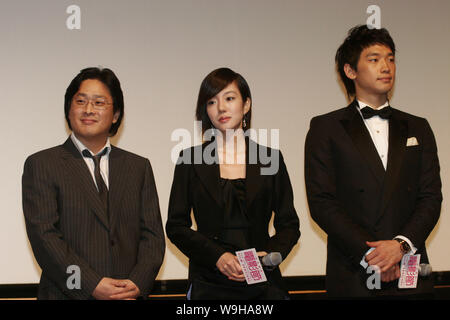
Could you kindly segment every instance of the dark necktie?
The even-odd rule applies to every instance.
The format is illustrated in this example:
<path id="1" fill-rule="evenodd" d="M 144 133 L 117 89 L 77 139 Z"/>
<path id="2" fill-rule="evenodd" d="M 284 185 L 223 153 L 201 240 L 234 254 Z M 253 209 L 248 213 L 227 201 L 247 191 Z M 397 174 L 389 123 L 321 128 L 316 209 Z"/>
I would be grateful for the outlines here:
<path id="1" fill-rule="evenodd" d="M 377 115 L 383 119 L 389 119 L 392 113 L 392 108 L 389 106 L 385 107 L 381 109 L 374 109 L 370 107 L 367 106 L 361 109 L 361 111 L 362 115 L 364 119 L 368 119 L 372 117 Z"/>
<path id="2" fill-rule="evenodd" d="M 94 156 L 92 156 L 90 152 L 86 149 L 82 152 L 83 156 L 86 157 L 93 159 L 95 167 L 94 170 L 94 174 L 98 190 L 99 196 L 106 210 L 107 213 L 108 211 L 108 189 L 101 175 L 100 170 L 100 161 L 102 156 L 106 154 L 108 149 L 106 147 L 102 152 Z"/>

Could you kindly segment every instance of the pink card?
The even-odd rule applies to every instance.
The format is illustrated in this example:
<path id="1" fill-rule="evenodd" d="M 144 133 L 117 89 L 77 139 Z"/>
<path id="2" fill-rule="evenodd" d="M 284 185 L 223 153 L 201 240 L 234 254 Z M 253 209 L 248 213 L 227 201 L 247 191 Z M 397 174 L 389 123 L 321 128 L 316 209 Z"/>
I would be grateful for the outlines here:
<path id="1" fill-rule="evenodd" d="M 243 271 L 247 284 L 251 284 L 263 282 L 267 281 L 265 274 L 255 249 L 253 247 L 252 249 L 248 249 L 236 252 L 238 259 Z"/>
<path id="2" fill-rule="evenodd" d="M 402 259 L 400 269 L 400 273 L 401 273 L 398 284 L 398 288 L 403 289 L 416 288 L 417 286 L 418 276 L 419 272 L 420 254 L 415 255 L 405 254 Z"/>

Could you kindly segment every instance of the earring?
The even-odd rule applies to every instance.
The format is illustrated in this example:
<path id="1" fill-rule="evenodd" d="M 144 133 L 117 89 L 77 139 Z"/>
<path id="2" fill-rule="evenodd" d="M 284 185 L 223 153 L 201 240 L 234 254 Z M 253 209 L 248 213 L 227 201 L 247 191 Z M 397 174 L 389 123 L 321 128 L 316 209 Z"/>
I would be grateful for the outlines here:
<path id="1" fill-rule="evenodd" d="M 246 128 L 247 124 L 246 126 L 246 121 L 244 117 L 243 122 L 243 128 Z"/>

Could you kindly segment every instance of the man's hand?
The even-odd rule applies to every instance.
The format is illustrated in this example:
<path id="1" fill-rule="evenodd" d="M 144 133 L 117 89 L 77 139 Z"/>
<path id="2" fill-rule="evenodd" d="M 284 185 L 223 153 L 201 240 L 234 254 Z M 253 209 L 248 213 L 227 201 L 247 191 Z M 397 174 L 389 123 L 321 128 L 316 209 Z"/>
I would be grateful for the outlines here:
<path id="1" fill-rule="evenodd" d="M 118 280 L 121 282 L 120 284 L 125 291 L 121 293 L 115 294 L 111 296 L 111 299 L 118 300 L 133 300 L 137 298 L 140 294 L 140 290 L 134 282 L 128 279 L 124 280 Z"/>
<path id="2" fill-rule="evenodd" d="M 245 277 L 243 273 L 242 269 L 236 256 L 229 252 L 226 252 L 220 257 L 216 263 L 216 265 L 220 272 L 224 274 L 224 275 L 228 277 L 228 279 L 241 282 L 245 281 Z"/>
<path id="3" fill-rule="evenodd" d="M 130 280 L 121 280 L 105 277 L 98 283 L 92 294 L 93 297 L 98 300 L 128 299 L 135 299 L 140 293 L 139 288 Z"/>
<path id="4" fill-rule="evenodd" d="M 381 240 L 383 241 L 367 242 L 366 243 L 368 246 L 376 249 L 371 252 L 365 257 L 366 260 L 369 265 L 377 265 L 380 269 L 381 273 L 384 273 L 391 269 L 392 267 L 400 262 L 403 256 L 400 246 L 399 242 L 395 240 Z"/>
<path id="5" fill-rule="evenodd" d="M 381 281 L 384 282 L 390 282 L 396 280 L 400 278 L 400 268 L 398 264 L 395 264 L 395 265 L 388 270 L 389 271 L 383 272 L 381 274 Z"/>

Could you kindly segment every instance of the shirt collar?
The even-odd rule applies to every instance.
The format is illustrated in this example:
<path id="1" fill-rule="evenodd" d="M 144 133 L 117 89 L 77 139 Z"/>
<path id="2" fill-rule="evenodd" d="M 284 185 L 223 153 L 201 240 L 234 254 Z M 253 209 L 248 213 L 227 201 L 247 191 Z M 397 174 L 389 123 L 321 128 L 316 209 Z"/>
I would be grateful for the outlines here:
<path id="1" fill-rule="evenodd" d="M 389 106 L 389 102 L 388 100 L 382 105 L 378 108 L 376 108 L 366 103 L 359 100 L 357 100 L 359 108 L 359 110 L 367 106 L 373 109 L 375 109 L 379 110 L 388 106 Z"/>
<path id="2" fill-rule="evenodd" d="M 82 151 L 87 149 L 92 155 L 93 156 L 95 155 L 92 151 L 87 148 L 75 135 L 72 131 L 70 137 L 80 153 L 81 155 L 82 153 Z M 109 156 L 109 154 L 111 150 L 111 146 L 109 137 L 108 136 L 105 146 L 98 152 L 101 153 L 106 147 L 107 149 L 106 156 Z"/>

